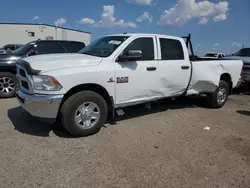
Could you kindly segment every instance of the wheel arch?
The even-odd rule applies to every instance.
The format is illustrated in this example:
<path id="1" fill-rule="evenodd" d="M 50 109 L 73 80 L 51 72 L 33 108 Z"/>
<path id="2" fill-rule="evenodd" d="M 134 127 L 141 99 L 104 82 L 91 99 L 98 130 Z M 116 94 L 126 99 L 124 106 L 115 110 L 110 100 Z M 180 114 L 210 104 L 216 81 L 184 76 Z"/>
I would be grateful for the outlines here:
<path id="1" fill-rule="evenodd" d="M 61 109 L 62 104 L 71 96 L 76 93 L 82 91 L 91 91 L 95 92 L 99 94 L 103 97 L 107 104 L 108 108 L 108 118 L 111 118 L 111 120 L 114 116 L 114 101 L 113 96 L 111 96 L 107 90 L 102 86 L 98 84 L 88 83 L 90 84 L 82 84 L 74 86 L 74 87 L 67 91 L 67 92 L 64 96 L 61 103 L 60 108 Z"/>
<path id="2" fill-rule="evenodd" d="M 220 80 L 222 80 L 228 83 L 229 87 L 229 94 L 231 95 L 233 87 L 233 84 L 231 75 L 228 73 L 223 73 L 222 75 L 221 73 Z"/>

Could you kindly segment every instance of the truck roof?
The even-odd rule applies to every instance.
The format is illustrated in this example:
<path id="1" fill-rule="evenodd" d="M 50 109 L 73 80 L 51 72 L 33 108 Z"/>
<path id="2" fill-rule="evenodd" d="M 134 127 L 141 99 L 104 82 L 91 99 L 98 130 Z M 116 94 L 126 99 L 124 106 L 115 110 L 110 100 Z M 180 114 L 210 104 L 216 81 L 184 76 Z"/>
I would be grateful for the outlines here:
<path id="1" fill-rule="evenodd" d="M 118 34 L 112 34 L 107 36 L 130 36 L 128 37 L 133 36 L 155 36 L 164 37 L 176 39 L 180 40 L 184 40 L 183 39 L 182 37 L 178 37 L 169 35 L 158 34 L 146 33 L 122 33 Z"/>

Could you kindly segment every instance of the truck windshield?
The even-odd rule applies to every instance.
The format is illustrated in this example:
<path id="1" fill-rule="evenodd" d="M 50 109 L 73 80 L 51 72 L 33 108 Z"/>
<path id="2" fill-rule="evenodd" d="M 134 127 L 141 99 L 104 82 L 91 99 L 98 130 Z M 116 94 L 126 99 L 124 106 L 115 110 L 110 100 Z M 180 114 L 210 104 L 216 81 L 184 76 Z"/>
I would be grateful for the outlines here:
<path id="1" fill-rule="evenodd" d="M 207 57 L 217 57 L 217 54 L 213 53 L 208 53 L 204 56 Z"/>
<path id="2" fill-rule="evenodd" d="M 243 49 L 242 49 L 235 53 L 234 56 L 245 56 L 250 57 L 250 48 L 245 48 Z"/>
<path id="3" fill-rule="evenodd" d="M 35 42 L 30 42 L 20 47 L 13 51 L 12 50 L 12 54 L 20 56 L 22 56 L 27 53 L 28 50 L 30 50 L 30 48 L 34 46 Z"/>
<path id="4" fill-rule="evenodd" d="M 93 42 L 78 52 L 79 53 L 84 54 L 101 57 L 107 57 L 111 55 L 123 42 L 129 38 L 129 36 L 108 36 L 99 39 Z"/>

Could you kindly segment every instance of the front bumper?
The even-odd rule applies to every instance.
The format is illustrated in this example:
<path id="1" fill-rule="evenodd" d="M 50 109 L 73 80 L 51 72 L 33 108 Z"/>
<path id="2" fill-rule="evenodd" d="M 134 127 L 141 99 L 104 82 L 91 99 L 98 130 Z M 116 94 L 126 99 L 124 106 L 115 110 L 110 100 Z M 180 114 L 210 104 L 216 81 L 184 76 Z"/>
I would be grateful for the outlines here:
<path id="1" fill-rule="evenodd" d="M 20 90 L 19 89 L 16 93 L 16 97 L 23 109 L 25 109 L 29 114 L 42 120 L 43 119 L 56 120 L 61 102 L 63 98 L 63 95 L 52 95 L 28 94 Z M 52 123 L 54 121 L 48 121 Z"/>

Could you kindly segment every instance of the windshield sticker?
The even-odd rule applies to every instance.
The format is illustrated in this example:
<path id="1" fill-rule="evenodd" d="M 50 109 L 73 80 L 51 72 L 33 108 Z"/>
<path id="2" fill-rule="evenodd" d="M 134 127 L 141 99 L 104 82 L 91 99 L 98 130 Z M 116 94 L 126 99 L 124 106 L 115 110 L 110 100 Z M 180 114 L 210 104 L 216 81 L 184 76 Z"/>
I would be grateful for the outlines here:
<path id="1" fill-rule="evenodd" d="M 117 45 L 121 44 L 121 41 L 112 40 L 108 42 L 110 43 L 108 44 L 112 44 Z"/>

